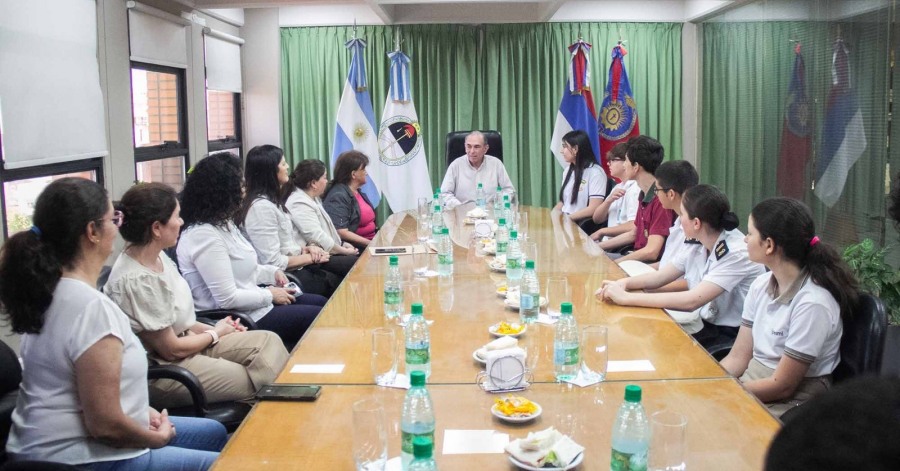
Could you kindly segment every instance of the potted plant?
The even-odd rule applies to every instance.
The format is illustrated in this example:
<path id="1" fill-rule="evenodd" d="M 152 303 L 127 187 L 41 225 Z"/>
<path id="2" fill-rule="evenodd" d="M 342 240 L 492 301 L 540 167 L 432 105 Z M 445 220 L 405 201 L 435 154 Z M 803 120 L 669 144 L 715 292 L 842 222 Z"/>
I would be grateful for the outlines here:
<path id="1" fill-rule="evenodd" d="M 885 262 L 885 257 L 888 247 L 878 249 L 871 239 L 866 239 L 858 243 L 849 246 L 844 250 L 843 257 L 846 262 L 855 273 L 860 284 L 861 289 L 879 297 L 884 303 L 888 314 L 888 328 L 885 342 L 882 369 L 882 374 L 900 375 L 900 272 Z"/>

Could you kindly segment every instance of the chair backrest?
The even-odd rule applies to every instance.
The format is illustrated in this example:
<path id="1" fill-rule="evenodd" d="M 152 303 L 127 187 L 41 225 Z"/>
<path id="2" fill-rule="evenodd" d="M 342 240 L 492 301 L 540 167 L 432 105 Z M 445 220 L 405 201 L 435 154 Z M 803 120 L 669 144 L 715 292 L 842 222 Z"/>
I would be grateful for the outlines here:
<path id="1" fill-rule="evenodd" d="M 465 138 L 472 131 L 455 131 L 447 134 L 445 147 L 447 166 L 457 158 L 465 154 Z M 481 131 L 485 136 L 489 147 L 487 154 L 503 160 L 503 149 L 501 136 L 498 131 L 490 130 Z"/>
<path id="2" fill-rule="evenodd" d="M 0 465 L 6 460 L 5 447 L 12 423 L 12 415 L 17 399 L 18 388 L 22 378 L 22 374 L 21 365 L 15 351 L 5 343 L 0 340 Z"/>
<path id="3" fill-rule="evenodd" d="M 843 331 L 840 348 L 841 356 L 841 362 L 832 374 L 836 383 L 863 374 L 877 374 L 880 369 L 887 327 L 887 314 L 884 304 L 879 298 L 866 293 L 860 293 L 859 304 L 850 321 L 844 322 Z"/>

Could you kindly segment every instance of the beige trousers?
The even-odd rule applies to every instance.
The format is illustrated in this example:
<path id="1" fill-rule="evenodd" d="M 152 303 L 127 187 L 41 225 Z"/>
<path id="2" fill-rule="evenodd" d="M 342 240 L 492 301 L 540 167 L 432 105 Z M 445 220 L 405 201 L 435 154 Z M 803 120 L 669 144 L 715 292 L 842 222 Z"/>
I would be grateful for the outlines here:
<path id="1" fill-rule="evenodd" d="M 776 417 L 780 418 L 782 414 L 795 407 L 800 405 L 813 397 L 830 389 L 832 381 L 830 374 L 825 376 L 804 378 L 798 386 L 793 397 L 777 402 L 767 403 L 766 405 L 770 412 Z M 775 370 L 767 367 L 754 358 L 750 362 L 747 369 L 740 378 L 741 382 L 763 379 L 773 376 Z"/>
<path id="2" fill-rule="evenodd" d="M 251 400 L 260 387 L 272 382 L 283 367 L 289 356 L 280 337 L 271 331 L 257 330 L 258 331 L 237 332 L 222 336 L 219 343 L 196 354 L 178 361 L 170 362 L 155 358 L 160 364 L 172 364 L 186 368 L 198 377 L 204 389 L 208 402 L 213 403 L 217 402 Z M 151 402 L 160 407 L 177 407 L 191 405 L 191 399 L 188 390 L 179 383 L 171 380 L 162 379 L 150 381 L 149 390 Z"/>

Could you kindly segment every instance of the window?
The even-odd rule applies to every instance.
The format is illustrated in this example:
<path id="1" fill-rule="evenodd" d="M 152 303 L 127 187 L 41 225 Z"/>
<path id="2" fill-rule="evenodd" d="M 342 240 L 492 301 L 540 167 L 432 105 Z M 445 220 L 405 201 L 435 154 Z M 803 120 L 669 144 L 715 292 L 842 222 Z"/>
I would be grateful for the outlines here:
<path id="1" fill-rule="evenodd" d="M 239 156 L 241 153 L 241 144 L 240 94 L 226 91 L 207 90 L 208 147 L 210 153 L 211 152 L 237 148 Z"/>
<path id="2" fill-rule="evenodd" d="M 32 225 L 32 217 L 36 200 L 39 195 L 52 181 L 67 177 L 79 177 L 92 180 L 102 184 L 102 158 L 92 159 L 17 169 L 12 170 L 6 169 L 2 171 L 2 194 L 0 194 L 4 219 L 4 235 L 7 237 L 18 232 L 29 229 Z"/>
<path id="3" fill-rule="evenodd" d="M 187 143 L 185 89 L 184 69 L 182 69 L 132 62 L 132 88 L 136 181 L 165 183 L 180 191 L 184 183 L 186 169 L 189 164 Z"/>

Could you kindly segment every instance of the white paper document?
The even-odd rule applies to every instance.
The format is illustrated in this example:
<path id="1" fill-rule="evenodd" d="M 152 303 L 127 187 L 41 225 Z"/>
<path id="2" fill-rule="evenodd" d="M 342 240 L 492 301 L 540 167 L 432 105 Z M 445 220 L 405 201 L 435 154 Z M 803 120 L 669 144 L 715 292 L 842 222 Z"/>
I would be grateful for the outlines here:
<path id="1" fill-rule="evenodd" d="M 607 373 L 622 372 L 644 372 L 655 371 L 655 368 L 649 360 L 631 360 L 629 361 L 608 361 L 607 368 Z"/>
<path id="2" fill-rule="evenodd" d="M 344 364 L 296 364 L 291 368 L 290 372 L 296 374 L 301 373 L 324 374 L 341 374 L 345 366 Z"/>
<path id="3" fill-rule="evenodd" d="M 505 448 L 509 442 L 509 435 L 491 430 L 448 430 L 444 430 L 444 437 L 442 454 L 470 454 L 505 453 Z"/>

